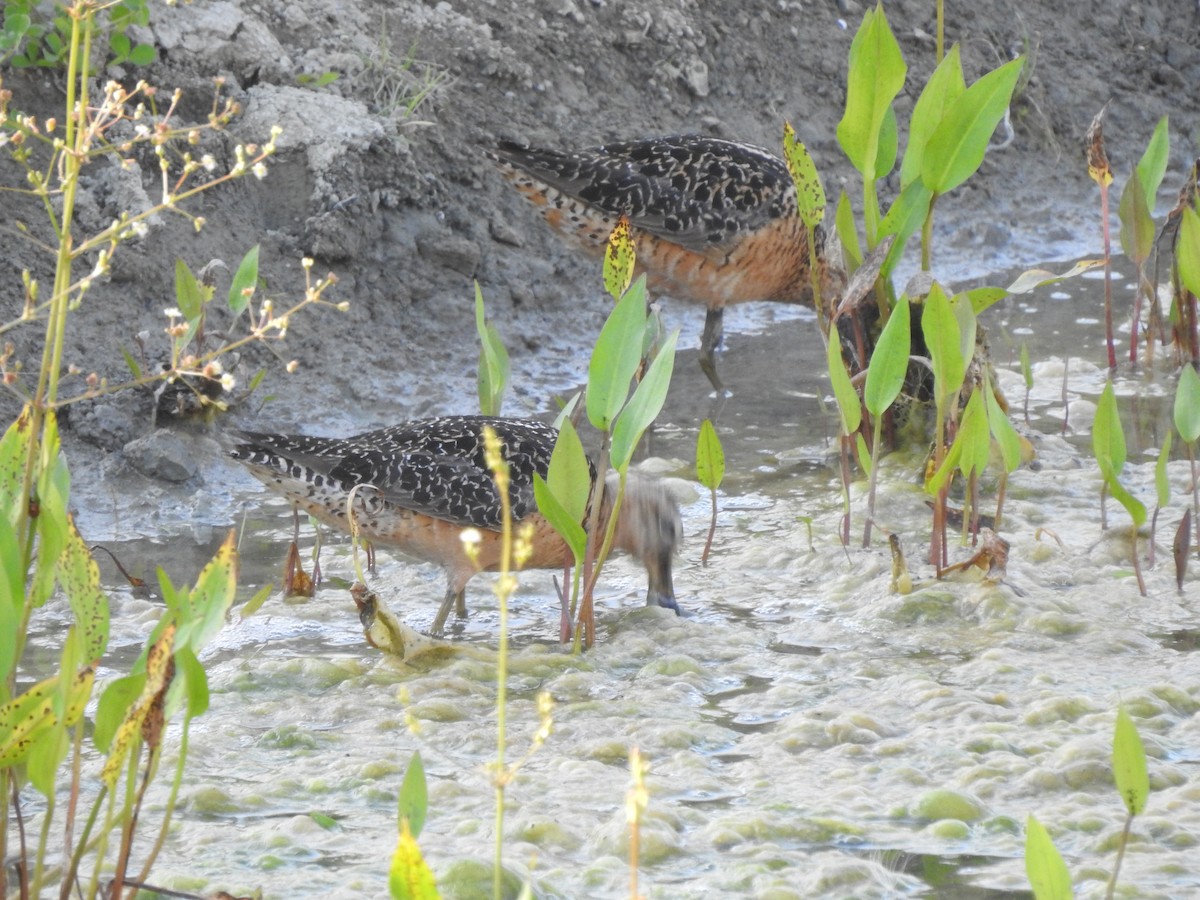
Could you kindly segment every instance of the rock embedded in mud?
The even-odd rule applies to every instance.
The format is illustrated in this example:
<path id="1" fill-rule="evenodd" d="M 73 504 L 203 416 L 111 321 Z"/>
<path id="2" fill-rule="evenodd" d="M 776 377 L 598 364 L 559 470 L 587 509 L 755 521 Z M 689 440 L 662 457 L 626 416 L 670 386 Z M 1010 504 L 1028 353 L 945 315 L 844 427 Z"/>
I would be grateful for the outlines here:
<path id="1" fill-rule="evenodd" d="M 426 233 L 418 236 L 416 240 L 418 251 L 422 257 L 432 263 L 452 270 L 468 276 L 474 276 L 481 257 L 481 251 L 476 243 L 466 238 L 451 234 Z"/>
<path id="2" fill-rule="evenodd" d="M 132 468 L 145 476 L 176 483 L 186 481 L 198 474 L 198 464 L 184 440 L 175 432 L 165 429 L 160 429 L 151 435 L 131 441 L 124 446 L 123 450 L 126 460 Z"/>

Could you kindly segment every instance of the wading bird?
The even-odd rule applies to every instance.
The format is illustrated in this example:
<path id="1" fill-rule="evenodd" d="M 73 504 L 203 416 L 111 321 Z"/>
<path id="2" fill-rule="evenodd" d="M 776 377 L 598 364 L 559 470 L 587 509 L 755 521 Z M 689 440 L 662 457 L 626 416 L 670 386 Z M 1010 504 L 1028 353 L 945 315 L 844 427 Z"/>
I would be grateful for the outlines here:
<path id="1" fill-rule="evenodd" d="M 689 135 L 609 144 L 573 152 L 528 148 L 506 141 L 488 153 L 515 188 L 536 206 L 550 225 L 592 251 L 601 252 L 620 215 L 628 218 L 634 234 L 639 270 L 668 295 L 707 306 L 707 314 L 701 342 L 701 367 L 718 393 L 725 389 L 717 373 L 714 354 L 721 341 L 725 306 L 756 300 L 813 305 L 807 233 L 798 213 L 796 192 L 784 162 L 766 150 L 739 142 Z M 831 285 L 824 230 L 819 224 L 813 232 L 822 296 L 829 296 Z"/>
<path id="2" fill-rule="evenodd" d="M 574 558 L 558 534 L 537 511 L 533 491 L 534 472 L 545 477 L 558 433 L 553 427 L 532 420 L 477 416 L 420 419 L 343 439 L 233 431 L 229 455 L 245 464 L 260 481 L 321 521 L 348 533 L 347 506 L 352 489 L 355 521 L 363 537 L 441 566 L 447 574 L 447 591 L 431 630 L 440 634 L 453 604 L 461 618 L 466 616 L 465 587 L 478 571 L 498 569 L 501 557 L 502 508 L 499 493 L 485 459 L 483 428 L 489 425 L 497 434 L 510 475 L 511 516 L 515 527 L 531 524 L 531 555 L 524 568 L 565 568 Z M 677 506 L 662 483 L 647 477 L 630 476 L 616 526 L 613 546 L 636 557 L 648 572 L 647 604 L 678 610 L 673 593 L 672 560 L 682 530 Z M 606 526 L 616 486 L 616 475 L 609 476 L 600 522 Z M 477 529 L 480 537 L 473 560 L 464 548 L 462 533 L 467 529 Z"/>

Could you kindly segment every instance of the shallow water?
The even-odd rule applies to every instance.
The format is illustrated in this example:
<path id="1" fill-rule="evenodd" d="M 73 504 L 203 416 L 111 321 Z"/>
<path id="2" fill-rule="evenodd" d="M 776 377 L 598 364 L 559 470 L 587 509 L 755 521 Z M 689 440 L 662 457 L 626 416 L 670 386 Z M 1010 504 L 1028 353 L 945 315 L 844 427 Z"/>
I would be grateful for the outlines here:
<path id="1" fill-rule="evenodd" d="M 668 406 L 648 445 L 654 469 L 687 480 L 699 419 L 715 416 L 728 463 L 711 563 L 699 564 L 710 500 L 693 487 L 675 584 L 685 617 L 643 607 L 644 574 L 619 560 L 602 581 L 598 645 L 580 660 L 555 645 L 559 617 L 549 573 L 529 573 L 513 602 L 508 757 L 521 757 L 537 724 L 536 695 L 547 690 L 554 699 L 554 732 L 523 766 L 507 792 L 504 862 L 545 897 L 628 897 L 626 798 L 630 746 L 649 760 L 649 804 L 642 827 L 640 889 L 647 897 L 1028 897 L 1022 859 L 1025 818 L 1034 813 L 1050 829 L 1084 897 L 1102 896 L 1124 814 L 1109 767 L 1115 708 L 1125 703 L 1146 742 L 1153 790 L 1145 815 L 1136 821 L 1120 880 L 1127 897 L 1182 897 L 1200 890 L 1200 666 L 1194 654 L 1199 598 L 1194 573 L 1181 596 L 1175 587 L 1169 543 L 1186 501 L 1186 462 L 1171 462 L 1172 503 L 1161 515 L 1157 564 L 1145 570 L 1148 597 L 1140 597 L 1130 567 L 1128 517 L 1110 501 L 1108 532 L 1099 529 L 1099 476 L 1089 461 L 1091 413 L 1104 381 L 1099 281 L 1081 280 L 999 305 L 984 317 L 1013 410 L 1025 406 L 1016 360 L 1021 341 L 1029 344 L 1036 379 L 1027 407 L 1038 462 L 1011 477 L 1002 533 L 1012 544 L 1006 581 L 935 581 L 925 560 L 929 528 L 917 454 L 895 454 L 884 460 L 877 520 L 899 534 L 918 585 L 908 596 L 890 590 L 891 557 L 878 530 L 872 548 L 843 550 L 836 537 L 841 507 L 820 341 L 805 315 L 756 309 L 730 321 L 720 366 L 735 394 L 723 404 L 711 399 L 692 352 L 681 354 Z M 385 896 L 400 780 L 414 750 L 420 749 L 429 775 L 429 816 L 420 843 L 447 897 L 489 896 L 495 798 L 485 768 L 495 755 L 494 658 L 497 612 L 485 578 L 475 580 L 454 642 L 462 651 L 444 660 L 406 667 L 366 646 L 345 584 L 352 574 L 347 542 L 333 537 L 321 555 L 328 583 L 307 603 L 272 597 L 258 615 L 225 630 L 206 659 L 213 696 L 210 712 L 194 724 L 183 804 L 154 880 L 188 890 L 317 897 Z M 1130 452 L 1125 482 L 1152 507 L 1154 454 L 1169 419 L 1174 380 L 1153 372 L 1119 379 Z M 276 577 L 292 527 L 287 505 L 252 492 L 242 549 L 244 595 Z M 381 551 L 372 587 L 410 626 L 427 626 L 443 590 L 440 572 Z M 134 656 L 158 609 L 118 588 L 113 639 L 119 656 Z M 175 580 L 190 578 L 219 542 L 220 534 L 170 552 Z M 128 566 L 149 571 L 166 553 L 161 543 L 109 545 Z M 854 485 L 855 542 L 860 541 L 866 486 Z M 1067 374 L 1068 433 L 1062 434 L 1064 367 Z M 1118 291 L 1118 311 L 1129 308 L 1127 287 Z"/>

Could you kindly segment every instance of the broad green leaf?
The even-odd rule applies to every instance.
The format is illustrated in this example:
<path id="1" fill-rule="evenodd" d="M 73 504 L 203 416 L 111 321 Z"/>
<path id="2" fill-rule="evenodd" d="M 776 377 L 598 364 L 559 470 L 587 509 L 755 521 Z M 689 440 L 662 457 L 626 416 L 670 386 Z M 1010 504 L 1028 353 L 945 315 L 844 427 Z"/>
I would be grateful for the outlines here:
<path id="1" fill-rule="evenodd" d="M 68 517 L 68 527 L 64 548 L 58 559 L 58 580 L 67 596 L 82 638 L 83 662 L 99 661 L 107 648 L 110 620 L 108 598 L 101 588 L 99 569 L 87 546 L 80 535 L 72 517 Z"/>
<path id="2" fill-rule="evenodd" d="M 166 685 L 175 637 L 175 626 L 171 623 L 163 631 L 162 636 L 148 648 L 145 682 L 136 701 L 127 711 L 117 730 L 101 773 L 101 779 L 111 792 L 115 788 L 116 782 L 135 744 L 141 737 L 142 726 L 151 708 Z"/>
<path id="3" fill-rule="evenodd" d="M 114 31 L 109 38 L 109 46 L 110 50 L 118 60 L 122 61 L 128 58 L 132 46 L 129 37 L 120 31 Z"/>
<path id="4" fill-rule="evenodd" d="M 147 66 L 154 62 L 156 58 L 156 50 L 155 46 L 151 44 L 142 43 L 134 46 L 129 55 L 129 61 L 138 66 Z"/>
<path id="5" fill-rule="evenodd" d="M 119 348 L 125 362 L 131 373 L 132 377 L 136 380 L 142 378 L 142 372 L 140 366 L 129 352 L 124 348 Z"/>
<path id="6" fill-rule="evenodd" d="M 860 398 L 851 380 L 841 352 L 841 344 L 835 329 L 833 337 L 827 341 L 827 363 L 833 391 L 838 407 L 843 433 L 848 435 L 857 432 L 862 420 L 862 406 Z"/>
<path id="7" fill-rule="evenodd" d="M 102 753 L 107 752 L 116 731 L 141 692 L 145 684 L 146 677 L 144 671 L 122 677 L 108 683 L 101 695 L 94 720 L 93 743 Z"/>
<path id="8" fill-rule="evenodd" d="M 336 818 L 327 814 L 315 811 L 309 812 L 309 817 L 324 830 L 330 831 L 337 830 L 339 826 Z"/>
<path id="9" fill-rule="evenodd" d="M 204 302 L 203 289 L 185 262 L 177 257 L 175 269 L 175 282 L 176 304 L 184 319 L 190 323 L 198 318 L 202 311 Z"/>
<path id="10" fill-rule="evenodd" d="M 606 243 L 603 266 L 603 277 L 606 288 L 615 300 L 619 301 L 630 286 L 636 262 L 636 249 L 628 218 L 623 215 L 619 217 Z"/>
<path id="11" fill-rule="evenodd" d="M 30 448 L 32 435 L 32 410 L 27 404 L 9 427 L 0 441 L 0 510 L 8 519 L 11 526 L 15 527 L 18 516 L 29 504 L 23 493 L 23 484 L 25 460 Z"/>
<path id="12" fill-rule="evenodd" d="M 419 847 L 408 826 L 406 821 L 402 821 L 398 841 L 393 856 L 389 873 L 389 890 L 392 900 L 440 900 L 433 874 L 423 857 Z"/>
<path id="13" fill-rule="evenodd" d="M 962 416 L 955 438 L 955 443 L 963 445 L 958 463 L 959 469 L 966 477 L 982 474 L 990 458 L 991 438 L 984 399 L 978 386 L 972 393 Z"/>
<path id="14" fill-rule="evenodd" d="M 961 296 L 966 296 L 969 300 L 971 308 L 977 316 L 988 308 L 1006 297 L 1008 292 L 1004 288 L 992 287 L 980 287 L 964 292 Z"/>
<path id="15" fill-rule="evenodd" d="M 962 356 L 960 340 L 961 334 L 958 320 L 941 286 L 935 282 L 924 302 L 921 324 L 926 346 L 929 351 L 935 378 L 935 399 L 940 414 L 944 410 L 946 403 L 961 387 L 965 374 L 965 361 Z"/>
<path id="16" fill-rule="evenodd" d="M 1137 178 L 1141 183 L 1142 191 L 1149 209 L 1152 214 L 1156 198 L 1168 165 L 1170 141 L 1169 137 L 1168 116 L 1164 115 L 1159 121 L 1143 154 L 1136 167 Z"/>
<path id="17" fill-rule="evenodd" d="M 721 443 L 711 420 L 707 418 L 702 421 L 697 440 L 696 455 L 696 467 L 697 477 L 701 485 L 711 490 L 719 488 L 725 473 L 725 457 Z"/>
<path id="18" fill-rule="evenodd" d="M 23 613 L 24 595 L 24 581 L 22 574 L 20 542 L 7 516 L 0 515 L 0 704 L 9 700 L 6 684 L 15 662 L 18 624 Z"/>
<path id="19" fill-rule="evenodd" d="M 653 422 L 661 410 L 668 391 L 673 370 L 675 351 L 679 333 L 678 328 L 667 338 L 625 407 L 620 413 L 613 428 L 611 452 L 612 466 L 619 471 L 624 471 L 632 459 L 634 451 L 644 432 Z"/>
<path id="20" fill-rule="evenodd" d="M 950 301 L 952 309 L 959 324 L 960 342 L 960 350 L 964 364 L 969 365 L 975 353 L 976 345 L 977 320 L 972 304 L 964 292 L 953 296 Z"/>
<path id="21" fill-rule="evenodd" d="M 946 110 L 965 90 L 965 81 L 963 75 L 958 44 L 954 44 L 927 82 L 912 111 L 907 144 L 901 167 L 900 182 L 902 189 L 920 177 L 925 147 L 929 139 L 939 124 Z"/>
<path id="22" fill-rule="evenodd" d="M 1120 225 L 1119 235 L 1122 248 L 1125 254 L 1139 267 L 1149 256 L 1153 248 L 1155 227 L 1140 178 L 1132 175 L 1127 181 L 1122 192 L 1118 209 Z"/>
<path id="23" fill-rule="evenodd" d="M 925 484 L 925 489 L 928 494 L 936 496 L 947 483 L 955 471 L 959 471 L 959 463 L 963 454 L 964 444 L 956 439 L 951 444 L 947 450 L 939 467 L 932 475 L 927 477 Z"/>
<path id="24" fill-rule="evenodd" d="M 480 286 L 476 280 L 475 285 L 475 321 L 480 344 L 480 356 L 477 372 L 477 388 L 481 414 L 495 416 L 500 415 L 503 395 L 510 375 L 510 359 L 503 342 L 494 326 L 487 321 L 483 297 Z"/>
<path id="25" fill-rule="evenodd" d="M 910 239 L 921 227 L 928 213 L 932 194 L 922 181 L 918 180 L 909 184 L 894 201 L 879 225 L 879 236 L 895 235 L 896 239 L 889 251 L 880 272 L 885 278 L 891 273 Z"/>
<path id="26" fill-rule="evenodd" d="M 910 352 L 911 328 L 909 300 L 903 295 L 893 307 L 889 318 L 871 355 L 864 388 L 864 399 L 867 410 L 875 418 L 881 417 L 894 401 L 902 389 L 907 371 Z"/>
<path id="27" fill-rule="evenodd" d="M 56 727 L 48 727 L 38 732 L 31 743 L 26 769 L 30 784 L 45 797 L 49 798 L 53 796 L 56 790 L 56 778 L 58 769 L 70 749 L 70 737 L 66 728 Z"/>
<path id="28" fill-rule="evenodd" d="M 1009 417 L 1001 408 L 989 379 L 985 374 L 984 385 L 988 423 L 991 434 L 999 447 L 1005 471 L 1011 474 L 1021 463 L 1021 441 Z"/>
<path id="29" fill-rule="evenodd" d="M 840 146 L 856 169 L 868 180 L 874 180 L 880 155 L 880 136 L 887 113 L 894 99 L 903 87 L 907 68 L 898 44 L 889 26 L 881 4 L 865 14 L 850 48 L 845 112 L 837 127 L 837 136 Z"/>
<path id="30" fill-rule="evenodd" d="M 855 222 L 853 209 L 847 192 L 843 189 L 840 193 L 835 214 L 836 233 L 841 244 L 847 267 L 847 275 L 851 275 L 861 265 L 863 257 L 860 240 Z"/>
<path id="31" fill-rule="evenodd" d="M 1167 469 L 1173 438 L 1173 432 L 1168 428 L 1156 462 L 1155 473 L 1155 482 L 1158 508 L 1166 507 L 1170 499 L 1170 487 Z"/>
<path id="32" fill-rule="evenodd" d="M 886 178 L 893 170 L 898 153 L 898 125 L 896 115 L 893 107 L 889 106 L 886 110 L 880 129 L 874 176 L 876 181 Z"/>
<path id="33" fill-rule="evenodd" d="M 260 588 L 239 610 L 239 617 L 242 621 L 248 618 L 258 611 L 273 592 L 274 588 L 274 584 L 268 583 Z"/>
<path id="34" fill-rule="evenodd" d="M 40 507 L 36 523 L 39 544 L 33 579 L 29 589 L 28 602 L 35 608 L 42 606 L 53 593 L 58 571 L 57 563 L 66 545 L 70 528 L 68 518 L 69 476 L 65 460 L 58 452 L 58 433 L 53 413 L 47 413 L 42 449 L 43 460 L 37 491 Z"/>
<path id="35" fill-rule="evenodd" d="M 1123 707 L 1118 707 L 1113 744 L 1113 769 L 1116 786 L 1130 816 L 1140 815 L 1144 810 L 1149 792 L 1149 783 L 1145 750 L 1135 725 Z"/>
<path id="36" fill-rule="evenodd" d="M 805 226 L 812 229 L 823 220 L 826 212 L 827 198 L 816 165 L 804 144 L 797 140 L 795 132 L 790 123 L 784 123 L 784 148 L 786 164 L 796 190 L 800 217 Z"/>
<path id="37" fill-rule="evenodd" d="M 562 423 L 551 458 L 546 478 L 548 485 L 572 520 L 578 524 L 584 520 L 592 488 L 592 467 L 585 452 L 577 431 L 568 418 Z"/>
<path id="38" fill-rule="evenodd" d="M 1126 459 L 1127 449 L 1111 379 L 1107 382 L 1098 402 L 1093 425 L 1093 452 L 1102 469 L 1107 465 L 1115 475 L 1119 475 L 1123 470 Z"/>
<path id="39" fill-rule="evenodd" d="M 1183 285 L 1193 294 L 1200 297 L 1200 216 L 1192 206 L 1188 205 L 1183 209 L 1176 251 L 1176 262 Z"/>
<path id="40" fill-rule="evenodd" d="M 231 282 L 227 300 L 228 308 L 236 315 L 241 313 L 249 304 L 257 287 L 258 279 L 260 245 L 255 245 L 243 257 Z"/>
<path id="41" fill-rule="evenodd" d="M 190 719 L 204 714 L 209 706 L 210 696 L 206 672 L 190 647 L 177 647 L 175 653 L 176 674 L 172 689 L 177 685 L 182 685 L 181 689 L 186 700 L 186 716 Z"/>
<path id="42" fill-rule="evenodd" d="M 1200 439 L 1200 375 L 1191 364 L 1186 364 L 1182 367 L 1174 401 L 1173 416 L 1175 427 L 1185 442 L 1191 444 Z"/>
<path id="43" fill-rule="evenodd" d="M 856 432 L 854 436 L 858 463 L 867 477 L 870 478 L 872 467 L 872 459 L 864 437 L 861 432 Z"/>
<path id="44" fill-rule="evenodd" d="M 0 767 L 10 766 L 26 759 L 39 736 L 58 721 L 54 709 L 59 676 L 55 675 L 32 686 L 12 700 L 0 707 Z M 72 681 L 65 721 L 67 726 L 74 725 L 83 713 L 94 682 L 94 667 L 88 666 L 78 671 Z"/>
<path id="45" fill-rule="evenodd" d="M 1036 900 L 1072 900 L 1073 892 L 1069 871 L 1045 829 L 1031 814 L 1027 819 L 1025 853 L 1025 863 L 1027 876 Z"/>
<path id="46" fill-rule="evenodd" d="M 1119 475 L 1123 468 L 1126 458 L 1126 445 L 1112 384 L 1109 379 L 1098 404 L 1093 425 L 1093 449 L 1099 468 L 1111 494 L 1128 511 L 1136 528 L 1145 523 L 1147 513 L 1144 504 L 1132 496 L 1119 481 Z"/>
<path id="47" fill-rule="evenodd" d="M 1012 94 L 1024 63 L 1024 57 L 1019 57 L 980 78 L 953 101 L 945 112 L 941 121 L 927 140 L 922 161 L 921 178 L 934 194 L 944 194 L 961 184 L 980 167 L 991 137 L 1008 108 Z"/>
<path id="48" fill-rule="evenodd" d="M 1028 293 L 1039 287 L 1050 285 L 1082 274 L 1104 264 L 1102 259 L 1095 260 L 1084 260 L 1077 263 L 1067 272 L 1062 275 L 1056 275 L 1048 270 L 1040 269 L 1033 269 L 1025 271 L 1006 288 L 1008 294 L 1021 294 Z"/>
<path id="49" fill-rule="evenodd" d="M 187 600 L 181 604 L 176 641 L 180 647 L 188 647 L 198 654 L 223 626 L 235 596 L 237 584 L 237 557 L 235 532 L 231 529 L 222 545 L 213 558 L 202 570 L 197 579 L 195 587 L 187 596 Z"/>
<path id="50" fill-rule="evenodd" d="M 600 431 L 609 431 L 628 396 L 631 382 L 641 361 L 642 343 L 646 325 L 646 304 L 645 277 L 642 276 L 630 287 L 616 304 L 596 340 L 589 366 L 586 406 L 589 421 Z"/>
<path id="51" fill-rule="evenodd" d="M 398 799 L 398 821 L 406 821 L 414 838 L 419 837 L 426 819 L 428 806 L 426 776 L 420 751 L 416 750 L 413 754 L 405 773 Z"/>
<path id="52" fill-rule="evenodd" d="M 582 563 L 586 548 L 587 535 L 580 518 L 575 518 L 554 493 L 539 473 L 534 473 L 534 497 L 539 512 L 563 539 L 574 556 L 577 565 Z"/>

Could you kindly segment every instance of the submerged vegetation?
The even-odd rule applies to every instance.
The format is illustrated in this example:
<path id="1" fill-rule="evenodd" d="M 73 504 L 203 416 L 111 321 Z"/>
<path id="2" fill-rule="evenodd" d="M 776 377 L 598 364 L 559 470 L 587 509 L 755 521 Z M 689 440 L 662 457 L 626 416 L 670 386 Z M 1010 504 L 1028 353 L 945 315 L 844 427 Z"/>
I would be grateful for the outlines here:
<path id="1" fill-rule="evenodd" d="M 167 312 L 167 371 L 156 372 L 124 350 L 131 380 L 118 385 L 81 373 L 77 392 L 62 391 L 63 345 L 74 312 L 123 246 L 139 236 L 153 215 L 179 211 L 193 196 L 250 173 L 262 178 L 275 143 L 236 147 L 229 171 L 189 154 L 200 129 L 173 126 L 178 96 L 162 111 L 151 87 L 110 85 L 93 98 L 88 54 L 104 15 L 92 4 L 77 3 L 69 19 L 41 25 L 9 16 L 2 48 L 22 53 L 20 65 L 64 65 L 69 93 L 61 124 L 10 112 L 11 96 L 0 94 L 4 145 L 29 174 L 27 192 L 43 201 L 54 238 L 54 282 L 48 296 L 27 273 L 24 310 L 0 331 L 43 324 L 45 353 L 30 382 L 10 352 L 0 357 L 4 382 L 28 402 L 0 443 L 0 793 L 10 808 L 0 827 L 0 850 L 17 864 L 0 872 L 5 896 L 113 896 L 150 886 L 152 866 L 167 838 L 187 758 L 189 726 L 210 705 L 201 651 L 225 621 L 234 600 L 238 556 L 232 533 L 187 589 L 158 573 L 163 612 L 130 670 L 109 679 L 92 705 L 96 671 L 108 648 L 110 607 L 91 550 L 70 516 L 70 474 L 59 444 L 57 411 L 71 403 L 121 389 L 171 382 L 205 411 L 223 410 L 235 395 L 221 359 L 249 342 L 282 339 L 292 315 L 323 300 L 332 279 L 314 280 L 307 259 L 305 296 L 281 313 L 258 295 L 258 249 L 250 249 L 234 273 L 225 306 L 244 334 L 206 329 L 216 290 L 181 260 L 175 264 L 176 306 Z M 957 45 L 942 55 L 940 3 L 937 66 L 901 129 L 893 103 L 906 84 L 907 67 L 881 5 L 866 12 L 852 45 L 839 144 L 863 180 L 859 200 L 840 193 L 834 214 L 851 284 L 843 296 L 822 296 L 814 256 L 809 267 L 839 428 L 836 443 L 843 509 L 838 538 L 850 553 L 854 499 L 866 479 L 862 545 L 868 552 L 886 540 L 896 561 L 892 587 L 905 594 L 914 582 L 903 566 L 902 542 L 926 547 L 936 577 L 952 571 L 950 528 L 959 516 L 962 545 L 985 545 L 968 562 L 1003 580 L 1006 548 L 981 536 L 983 491 L 995 486 L 993 528 L 1000 530 L 1007 477 L 1029 456 L 984 349 L 978 315 L 1003 299 L 1078 273 L 1028 272 L 1009 285 L 954 293 L 936 278 L 934 210 L 978 170 L 1022 80 L 1024 58 L 1008 61 L 967 86 Z M 563 408 L 559 440 L 546 477 L 536 479 L 537 506 L 569 547 L 575 563 L 563 599 L 577 655 L 596 641 L 595 589 L 613 544 L 615 522 L 640 442 L 664 406 L 679 333 L 665 335 L 636 266 L 628 223 L 621 221 L 610 240 L 602 278 L 615 303 L 591 351 L 586 390 Z M 1138 271 L 1128 364 L 1179 368 L 1172 423 L 1191 467 L 1192 495 L 1179 516 L 1173 560 L 1182 592 L 1199 520 L 1196 451 L 1200 433 L 1200 357 L 1196 305 L 1200 287 L 1200 202 L 1195 169 L 1157 238 L 1151 210 L 1168 164 L 1165 119 L 1120 194 L 1121 246 Z M 555 717 L 549 693 L 539 693 L 531 740 L 514 762 L 508 727 L 508 603 L 516 587 L 523 539 L 504 506 L 505 559 L 494 585 L 500 627 L 494 659 L 496 756 L 487 768 L 494 796 L 491 896 L 535 895 L 531 882 L 518 887 L 504 864 L 505 814 L 517 800 L 520 768 L 551 738 Z M 101 154 L 130 158 L 143 149 L 155 157 L 162 173 L 162 201 L 84 240 L 73 236 L 73 208 L 80 170 Z M 1105 496 L 1114 496 L 1130 516 L 1130 556 L 1140 591 L 1146 594 L 1138 536 L 1149 511 L 1122 477 L 1128 457 L 1114 379 L 1119 379 L 1110 293 L 1106 295 L 1108 378 L 1096 411 L 1090 447 L 1103 484 L 1098 517 L 1106 529 Z M 415 753 L 398 788 L 398 835 L 387 878 L 393 898 L 438 898 L 437 880 L 417 844 L 430 811 L 423 758 Z M 888 448 L 933 437 L 922 480 L 933 509 L 929 536 L 896 534 L 878 492 Z M 1127 812 L 1108 891 L 1112 896 L 1135 816 L 1143 813 L 1149 792 L 1145 750 L 1127 711 L 1118 709 L 1111 770 Z M 510 374 L 509 355 L 476 285 L 475 318 L 480 344 L 477 399 L 484 414 L 499 415 Z M 1025 833 L 1028 881 L 1039 900 L 1071 896 L 1071 875 L 1031 809 Z M 784 127 L 783 153 L 794 178 L 811 255 L 828 201 L 816 165 L 789 125 Z M 638 897 L 641 829 L 654 805 L 647 756 L 629 744 L 631 783 L 625 802 L 630 898 Z M 439 69 L 411 81 L 412 54 L 401 64 L 384 56 L 376 68 L 378 101 L 410 114 L 444 82 Z M 56 592 L 74 615 L 49 675 L 26 661 L 31 624 Z M 135 836 L 150 823 L 143 799 L 162 761 L 165 728 L 178 721 L 179 755 L 150 852 L 135 854 Z M 708 564 L 726 465 L 717 427 L 707 418 L 699 428 L 694 468 L 711 499 L 712 517 L 702 559 Z M 1098 118 L 1090 135 L 1089 167 L 1107 210 L 1111 173 Z M 892 275 L 917 234 L 922 274 L 898 293 Z M 1173 441 L 1169 432 L 1161 448 L 1153 520 L 1172 503 L 1164 469 Z M 1171 301 L 1165 322 L 1158 317 L 1160 287 L 1150 275 L 1155 254 L 1163 254 Z M 599 437 L 595 488 L 578 426 L 584 415 Z M 106 12 L 115 39 L 145 8 L 130 2 Z M 26 839 L 27 787 L 42 795 L 35 842 Z M 617 472 L 613 513 L 601 528 L 603 472 Z M 208 128 L 220 132 L 238 109 L 217 95 Z M 139 64 L 146 51 L 110 38 L 111 53 Z M 507 473 L 497 446 L 488 461 L 504 499 Z M 899 162 L 899 192 L 888 205 L 883 193 Z M 245 606 L 243 616 L 266 598 L 270 585 Z M 372 622 L 386 615 L 371 597 Z M 1027 390 L 1034 379 L 1023 353 Z"/>

